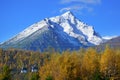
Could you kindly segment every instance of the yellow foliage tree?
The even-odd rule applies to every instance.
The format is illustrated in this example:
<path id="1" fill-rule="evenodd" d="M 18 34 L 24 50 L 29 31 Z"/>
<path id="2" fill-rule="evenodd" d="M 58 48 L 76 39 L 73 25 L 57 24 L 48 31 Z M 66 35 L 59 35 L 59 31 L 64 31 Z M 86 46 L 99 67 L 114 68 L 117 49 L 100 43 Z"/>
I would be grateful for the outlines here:
<path id="1" fill-rule="evenodd" d="M 80 76 L 81 70 L 80 72 L 81 61 L 79 56 L 80 55 L 75 52 L 70 54 L 71 53 L 67 51 L 65 52 L 61 55 L 56 54 L 52 55 L 50 61 L 46 62 L 43 67 L 42 66 L 39 73 L 40 75 L 42 80 L 44 80 L 48 77 L 51 76 L 53 80 L 75 80 L 79 78 Z"/>
<path id="2" fill-rule="evenodd" d="M 104 76 L 104 78 L 112 79 L 115 80 L 113 78 L 117 75 L 118 71 L 118 64 L 119 60 L 118 62 L 119 58 L 118 60 L 116 53 L 116 50 L 111 49 L 109 46 L 106 46 L 106 48 L 102 55 L 101 54 L 100 67 L 100 71 Z"/>
<path id="3" fill-rule="evenodd" d="M 99 77 L 99 54 L 97 54 L 96 50 L 91 48 L 89 48 L 84 55 L 82 63 L 82 71 L 83 75 L 82 76 L 83 80 L 93 80 L 95 78 Z"/>

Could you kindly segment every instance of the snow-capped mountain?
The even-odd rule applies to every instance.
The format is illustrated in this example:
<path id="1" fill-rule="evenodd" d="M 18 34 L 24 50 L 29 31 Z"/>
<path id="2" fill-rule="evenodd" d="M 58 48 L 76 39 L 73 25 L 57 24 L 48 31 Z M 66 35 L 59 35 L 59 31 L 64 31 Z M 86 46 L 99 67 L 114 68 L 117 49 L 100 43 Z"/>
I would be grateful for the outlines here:
<path id="1" fill-rule="evenodd" d="M 103 39 L 108 40 L 118 37 L 119 36 L 106 36 L 102 37 Z"/>
<path id="2" fill-rule="evenodd" d="M 70 11 L 67 12 L 59 16 L 54 17 L 50 18 L 46 18 L 43 20 L 39 22 L 34 24 L 27 28 L 11 39 L 3 43 L 0 47 L 5 48 L 10 48 L 10 47 L 23 49 L 32 50 L 39 50 L 43 51 L 44 50 L 48 47 L 52 47 L 56 49 L 63 50 L 69 49 L 73 50 L 74 49 L 78 49 L 82 47 L 86 47 L 95 45 L 99 45 L 103 40 L 98 33 L 96 33 L 93 27 L 86 24 L 77 19 Z"/>

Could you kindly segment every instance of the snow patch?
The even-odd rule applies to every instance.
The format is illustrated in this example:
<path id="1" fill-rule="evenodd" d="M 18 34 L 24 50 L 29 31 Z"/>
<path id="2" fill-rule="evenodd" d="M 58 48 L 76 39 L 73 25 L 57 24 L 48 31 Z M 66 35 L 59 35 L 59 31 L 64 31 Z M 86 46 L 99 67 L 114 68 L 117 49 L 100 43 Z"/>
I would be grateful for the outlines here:
<path id="1" fill-rule="evenodd" d="M 102 37 L 103 39 L 108 40 L 118 37 L 119 36 L 106 36 Z"/>

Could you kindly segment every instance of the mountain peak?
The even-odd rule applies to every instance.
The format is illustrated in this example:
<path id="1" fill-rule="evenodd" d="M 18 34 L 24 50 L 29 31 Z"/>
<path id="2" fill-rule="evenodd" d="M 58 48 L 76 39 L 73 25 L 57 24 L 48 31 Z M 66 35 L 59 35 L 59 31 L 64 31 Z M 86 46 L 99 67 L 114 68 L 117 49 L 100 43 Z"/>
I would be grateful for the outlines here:
<path id="1" fill-rule="evenodd" d="M 63 14 L 61 15 L 64 17 L 69 18 L 73 18 L 74 16 L 72 12 L 70 11 L 68 11 Z"/>
<path id="2" fill-rule="evenodd" d="M 5 48 L 11 48 L 9 47 L 15 48 L 31 50 L 36 50 L 41 49 L 39 50 L 44 51 L 48 46 L 55 48 L 56 50 L 60 49 L 61 51 L 69 49 L 74 50 L 74 49 L 78 49 L 82 47 L 86 47 L 94 45 L 97 45 L 101 43 L 102 42 L 102 38 L 100 36 L 96 35 L 94 30 L 93 27 L 85 24 L 75 17 L 71 11 L 68 11 L 63 14 L 62 15 L 49 18 L 45 18 L 45 19 L 35 24 L 34 24 L 27 28 L 11 39 L 7 41 L 2 44 L 0 44 L 0 47 Z"/>
<path id="3" fill-rule="evenodd" d="M 68 11 L 63 14 L 67 15 L 72 15 L 74 14 L 70 11 Z"/>

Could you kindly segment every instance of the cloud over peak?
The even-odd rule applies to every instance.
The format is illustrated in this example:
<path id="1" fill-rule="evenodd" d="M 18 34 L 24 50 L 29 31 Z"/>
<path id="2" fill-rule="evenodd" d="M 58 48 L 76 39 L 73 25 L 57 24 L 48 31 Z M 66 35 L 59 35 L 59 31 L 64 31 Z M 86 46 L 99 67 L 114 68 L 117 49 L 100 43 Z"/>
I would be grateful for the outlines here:
<path id="1" fill-rule="evenodd" d="M 74 12 L 78 11 L 78 12 L 84 9 L 86 9 L 88 11 L 92 11 L 92 8 L 89 7 L 85 5 L 75 5 L 67 7 L 61 9 L 60 12 L 69 11 L 76 11 Z"/>
<path id="2" fill-rule="evenodd" d="M 100 4 L 101 2 L 101 0 L 61 0 L 61 3 L 64 4 L 75 2 L 77 2 L 87 4 Z"/>
<path id="3" fill-rule="evenodd" d="M 82 13 L 82 10 L 86 10 L 88 12 L 92 12 L 94 10 L 94 6 L 101 4 L 101 0 L 61 0 L 60 4 L 61 2 L 61 5 L 67 5 L 67 7 L 62 8 L 60 11 L 60 12 L 69 11 L 69 10 Z"/>

